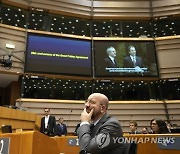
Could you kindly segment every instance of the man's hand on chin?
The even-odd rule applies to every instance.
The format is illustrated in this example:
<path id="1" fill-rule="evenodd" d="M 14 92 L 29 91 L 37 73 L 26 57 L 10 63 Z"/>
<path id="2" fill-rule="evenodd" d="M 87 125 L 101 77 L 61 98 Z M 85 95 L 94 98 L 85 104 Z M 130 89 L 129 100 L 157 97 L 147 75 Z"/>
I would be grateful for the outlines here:
<path id="1" fill-rule="evenodd" d="M 89 113 L 85 110 L 87 109 L 85 107 L 83 111 L 81 114 L 81 122 L 90 122 L 91 120 L 92 115 L 94 111 L 94 109 L 91 109 Z"/>

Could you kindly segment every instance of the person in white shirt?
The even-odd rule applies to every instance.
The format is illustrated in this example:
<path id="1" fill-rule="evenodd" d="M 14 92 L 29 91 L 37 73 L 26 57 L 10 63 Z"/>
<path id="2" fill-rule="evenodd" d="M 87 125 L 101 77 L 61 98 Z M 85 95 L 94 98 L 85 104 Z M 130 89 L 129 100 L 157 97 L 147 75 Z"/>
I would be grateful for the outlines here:
<path id="1" fill-rule="evenodd" d="M 49 108 L 45 108 L 44 111 L 45 116 L 41 119 L 41 123 L 40 132 L 46 135 L 51 136 L 55 136 L 57 132 L 56 121 L 55 117 L 50 115 L 50 110 Z"/>

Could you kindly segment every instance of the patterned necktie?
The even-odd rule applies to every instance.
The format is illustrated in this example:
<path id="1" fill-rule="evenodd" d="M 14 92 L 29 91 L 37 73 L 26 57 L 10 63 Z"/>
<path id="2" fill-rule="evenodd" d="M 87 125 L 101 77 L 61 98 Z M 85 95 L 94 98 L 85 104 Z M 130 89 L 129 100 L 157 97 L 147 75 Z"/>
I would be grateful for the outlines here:
<path id="1" fill-rule="evenodd" d="M 92 124 L 90 126 L 90 131 L 92 132 L 95 126 L 96 125 Z"/>
<path id="2" fill-rule="evenodd" d="M 113 62 L 116 67 L 117 67 L 117 64 L 115 59 L 113 59 Z"/>
<path id="3" fill-rule="evenodd" d="M 136 65 L 136 58 L 137 57 L 133 56 L 133 60 L 134 68 Z"/>
<path id="4" fill-rule="evenodd" d="M 91 137 L 94 137 L 95 133 L 94 131 L 93 131 L 95 126 L 96 125 L 92 124 L 90 126 L 90 131 Z"/>

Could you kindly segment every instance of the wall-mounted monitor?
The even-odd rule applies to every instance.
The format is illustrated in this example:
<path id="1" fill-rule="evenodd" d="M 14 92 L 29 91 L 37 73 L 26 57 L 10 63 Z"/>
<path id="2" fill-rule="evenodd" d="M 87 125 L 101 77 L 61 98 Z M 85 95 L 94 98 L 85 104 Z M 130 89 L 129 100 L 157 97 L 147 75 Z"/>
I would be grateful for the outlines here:
<path id="1" fill-rule="evenodd" d="M 104 77 L 118 77 L 122 76 L 135 77 L 145 77 L 143 76 L 152 77 L 158 77 L 158 69 L 156 57 L 156 53 L 155 48 L 154 41 L 136 41 L 108 40 L 110 41 L 104 40 L 95 40 L 94 43 L 94 49 L 95 71 L 95 76 Z"/>
<path id="2" fill-rule="evenodd" d="M 36 34 L 32 33 L 28 33 L 27 44 L 26 57 L 25 68 L 25 72 L 41 73 L 54 74 L 75 75 L 90 76 L 92 71 L 91 68 L 91 41 L 89 40 L 79 39 L 64 37 L 57 36 Z"/>

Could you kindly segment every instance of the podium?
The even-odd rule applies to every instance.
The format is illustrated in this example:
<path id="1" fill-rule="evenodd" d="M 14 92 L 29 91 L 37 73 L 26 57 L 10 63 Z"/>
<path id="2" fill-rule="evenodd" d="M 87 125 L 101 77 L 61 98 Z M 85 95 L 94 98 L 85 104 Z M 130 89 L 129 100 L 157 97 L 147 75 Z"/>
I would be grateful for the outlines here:
<path id="1" fill-rule="evenodd" d="M 58 154 L 60 153 L 59 150 L 57 142 L 54 139 L 47 136 L 37 131 L 23 131 L 25 132 L 10 133 L 4 134 L 0 134 L 0 139 L 9 139 L 9 154 Z"/>

